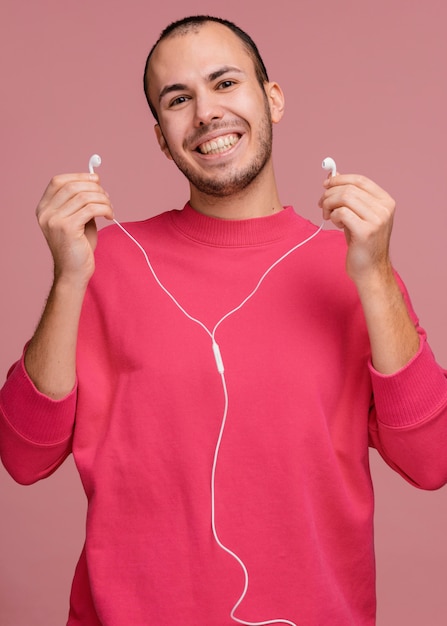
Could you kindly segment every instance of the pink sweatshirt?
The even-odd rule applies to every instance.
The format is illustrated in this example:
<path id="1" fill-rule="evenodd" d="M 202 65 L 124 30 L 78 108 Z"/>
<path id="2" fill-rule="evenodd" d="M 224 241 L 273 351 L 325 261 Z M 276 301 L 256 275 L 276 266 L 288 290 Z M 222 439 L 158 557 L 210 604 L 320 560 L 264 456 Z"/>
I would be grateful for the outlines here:
<path id="1" fill-rule="evenodd" d="M 186 311 L 211 331 L 220 320 L 215 335 L 224 363 L 229 407 L 215 471 L 215 524 L 220 541 L 243 561 L 249 574 L 248 590 L 234 614 L 238 619 L 253 622 L 280 619 L 302 626 L 372 626 L 375 622 L 375 579 L 373 541 L 373 494 L 368 464 L 368 444 L 376 447 L 385 460 L 410 482 L 430 490 L 447 482 L 447 383 L 428 346 L 422 329 L 420 351 L 404 369 L 392 376 L 381 376 L 371 368 L 368 337 L 356 289 L 345 273 L 345 240 L 340 232 L 322 231 L 275 266 L 250 300 L 230 316 L 223 318 L 251 293 L 266 270 L 289 249 L 316 231 L 315 226 L 296 215 L 291 207 L 269 217 L 233 222 L 204 217 L 189 207 L 125 226 L 147 251 L 159 279 Z M 88 498 L 86 543 L 74 576 L 69 626 L 229 626 L 236 623 L 229 615 L 242 594 L 245 580 L 241 564 L 216 543 L 211 527 L 211 480 L 213 460 L 225 410 L 224 388 L 214 357 L 211 338 L 203 326 L 187 317 L 153 279 L 141 250 L 116 225 L 100 231 L 96 270 L 86 297 L 78 338 L 78 387 L 64 400 L 52 401 L 35 390 L 20 361 L 12 370 L 0 396 L 0 436 L 2 461 L 18 482 L 30 483 L 51 474 L 72 451 Z"/>

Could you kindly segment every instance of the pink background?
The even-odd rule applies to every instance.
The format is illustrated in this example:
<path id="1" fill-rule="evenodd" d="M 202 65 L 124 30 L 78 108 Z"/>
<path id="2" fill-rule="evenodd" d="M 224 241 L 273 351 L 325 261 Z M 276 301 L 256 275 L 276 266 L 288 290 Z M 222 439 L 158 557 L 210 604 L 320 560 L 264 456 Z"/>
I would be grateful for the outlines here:
<path id="1" fill-rule="evenodd" d="M 252 0 L 151 2 L 147 0 L 37 1 L 2 0 L 0 21 L 2 153 L 0 264 L 2 290 L 0 375 L 2 379 L 36 324 L 51 280 L 51 261 L 33 214 L 36 205 L 52 174 L 86 169 L 89 155 L 97 150 L 103 157 L 102 182 L 111 195 L 118 219 L 137 219 L 182 205 L 188 196 L 186 183 L 159 151 L 153 136 L 153 125 L 141 88 L 141 75 L 147 51 L 166 23 L 190 13 L 209 13 L 227 17 L 249 31 L 258 44 L 271 76 L 282 85 L 286 96 L 286 117 L 275 130 L 277 175 L 283 204 L 291 203 L 304 215 L 319 223 L 318 201 L 324 176 L 319 164 L 326 155 L 335 157 L 340 171 L 365 173 L 389 191 L 399 202 L 393 238 L 393 260 L 406 282 L 438 360 L 447 367 L 445 320 L 447 309 L 447 220 L 445 196 L 447 91 L 445 65 L 447 57 L 446 0 L 339 0 L 279 0 L 264 3 Z M 65 623 L 71 576 L 83 539 L 85 501 L 71 458 L 54 477 L 30 487 L 17 486 L 0 467 L 0 624 L 4 626 L 60 626 Z M 447 622 L 447 489 L 432 493 L 417 491 L 391 472 L 372 451 L 371 459 L 377 497 L 376 532 L 377 537 L 379 626 L 444 626 Z"/>

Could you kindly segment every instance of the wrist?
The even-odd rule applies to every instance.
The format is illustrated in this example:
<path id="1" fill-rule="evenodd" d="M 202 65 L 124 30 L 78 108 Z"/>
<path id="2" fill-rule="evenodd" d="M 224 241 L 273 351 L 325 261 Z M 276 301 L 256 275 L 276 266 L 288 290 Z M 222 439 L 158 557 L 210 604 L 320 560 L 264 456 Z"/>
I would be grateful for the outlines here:
<path id="1" fill-rule="evenodd" d="M 79 293 L 83 298 L 89 282 L 93 273 L 89 271 L 84 272 L 80 271 L 64 271 L 58 270 L 55 266 L 54 271 L 53 290 L 57 290 L 59 292 L 63 292 L 74 295 Z"/>
<path id="2" fill-rule="evenodd" d="M 393 268 L 390 262 L 385 262 L 379 265 L 370 266 L 361 272 L 351 274 L 352 279 L 355 284 L 360 297 L 374 294 L 376 297 L 382 294 L 386 297 L 391 293 L 401 294 L 400 290 L 396 280 Z"/>

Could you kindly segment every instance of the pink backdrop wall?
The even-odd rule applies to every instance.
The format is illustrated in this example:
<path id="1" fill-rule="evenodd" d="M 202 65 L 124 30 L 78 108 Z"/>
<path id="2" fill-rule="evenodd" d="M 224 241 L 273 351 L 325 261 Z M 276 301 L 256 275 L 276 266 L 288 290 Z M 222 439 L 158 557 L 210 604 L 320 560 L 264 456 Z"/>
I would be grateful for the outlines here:
<path id="1" fill-rule="evenodd" d="M 445 198 L 447 89 L 445 68 L 447 4 L 442 0 L 338 0 L 313 0 L 262 2 L 252 0 L 152 2 L 148 0 L 41 1 L 28 3 L 2 0 L 0 18 L 2 155 L 0 269 L 2 291 L 0 373 L 2 379 L 38 320 L 51 279 L 51 261 L 33 215 L 35 207 L 50 177 L 57 172 L 85 170 L 90 153 L 97 151 L 103 156 L 102 182 L 111 195 L 118 219 L 139 219 L 182 204 L 187 196 L 187 185 L 158 150 L 141 87 L 141 74 L 147 50 L 169 21 L 197 12 L 221 15 L 241 24 L 257 41 L 271 75 L 286 91 L 286 117 L 275 130 L 277 175 L 283 203 L 291 203 L 308 218 L 320 221 L 317 205 L 323 178 L 320 161 L 329 154 L 336 158 L 340 170 L 365 173 L 387 189 L 399 201 L 393 239 L 393 260 L 406 282 L 439 361 L 447 367 L 447 336 L 444 328 L 447 311 L 447 215 Z M 0 624 L 4 626 L 60 626 L 65 623 L 71 575 L 82 543 L 85 502 L 72 461 L 68 460 L 54 477 L 30 487 L 17 486 L 0 467 Z M 393 474 L 372 451 L 371 460 L 377 498 L 376 528 L 378 567 L 378 626 L 444 626 L 447 622 L 447 489 L 432 493 L 418 491 Z"/>

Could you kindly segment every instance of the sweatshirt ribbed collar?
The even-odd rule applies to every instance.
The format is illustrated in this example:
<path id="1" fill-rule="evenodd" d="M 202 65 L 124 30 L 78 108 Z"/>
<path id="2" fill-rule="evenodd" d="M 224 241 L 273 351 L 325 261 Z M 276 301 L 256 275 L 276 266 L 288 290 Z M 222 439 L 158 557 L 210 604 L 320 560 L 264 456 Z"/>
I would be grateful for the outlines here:
<path id="1" fill-rule="evenodd" d="M 224 247 L 235 247 L 257 245 L 263 244 L 279 240 L 290 235 L 293 226 L 296 233 L 297 223 L 301 222 L 301 226 L 305 227 L 306 221 L 299 217 L 291 206 L 287 206 L 281 211 L 270 216 L 241 220 L 226 220 L 210 217 L 198 212 L 187 203 L 181 211 L 172 211 L 171 216 L 174 226 L 189 238 L 205 244 Z"/>

